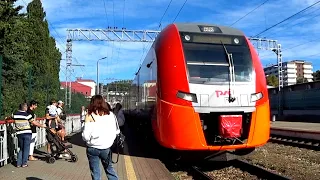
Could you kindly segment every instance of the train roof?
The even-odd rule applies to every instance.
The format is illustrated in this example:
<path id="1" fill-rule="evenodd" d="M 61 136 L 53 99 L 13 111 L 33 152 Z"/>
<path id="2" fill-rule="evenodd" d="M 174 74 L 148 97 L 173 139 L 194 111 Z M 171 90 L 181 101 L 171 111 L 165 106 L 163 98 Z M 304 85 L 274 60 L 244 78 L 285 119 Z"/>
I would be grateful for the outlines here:
<path id="1" fill-rule="evenodd" d="M 212 24 L 194 23 L 175 23 L 179 31 L 184 32 L 189 32 L 202 33 L 200 26 L 201 27 L 217 27 L 221 30 L 223 34 L 234 35 L 244 36 L 244 33 L 241 31 L 237 29 L 225 26 L 218 25 Z"/>

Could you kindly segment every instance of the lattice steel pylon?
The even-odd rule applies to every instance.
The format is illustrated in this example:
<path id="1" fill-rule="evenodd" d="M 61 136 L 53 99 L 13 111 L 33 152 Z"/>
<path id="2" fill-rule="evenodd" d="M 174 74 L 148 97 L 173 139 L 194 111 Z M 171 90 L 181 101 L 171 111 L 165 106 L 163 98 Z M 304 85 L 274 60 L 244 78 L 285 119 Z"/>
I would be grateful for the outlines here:
<path id="1" fill-rule="evenodd" d="M 269 50 L 270 50 L 276 53 L 277 57 L 278 76 L 279 86 L 279 92 L 283 86 L 283 78 L 282 61 L 282 57 L 281 44 L 278 44 L 277 40 L 266 39 L 260 38 L 249 38 L 249 39 L 256 48 L 256 49 Z"/>
<path id="2" fill-rule="evenodd" d="M 67 38 L 66 51 L 66 79 L 65 86 L 66 84 L 65 91 L 65 103 L 69 108 L 70 110 L 71 104 L 71 90 L 72 92 L 71 85 L 71 73 L 72 55 L 72 41 L 68 39 Z"/>
<path id="3" fill-rule="evenodd" d="M 72 64 L 72 44 L 71 46 L 72 41 L 107 41 L 128 42 L 153 42 L 156 38 L 160 31 L 150 30 L 137 30 L 115 29 L 67 29 L 67 66 L 68 68 L 68 63 Z M 268 50 L 274 51 L 277 55 L 278 72 L 279 88 L 279 92 L 283 86 L 282 67 L 282 60 L 281 45 L 275 40 L 266 39 L 262 38 L 248 38 L 257 49 Z M 70 89 L 69 108 L 71 105 L 71 77 L 70 80 Z M 280 114 L 280 109 L 279 112 Z"/>
<path id="4" fill-rule="evenodd" d="M 283 68 L 281 44 L 278 44 L 277 40 L 273 40 L 260 38 L 248 38 L 257 49 L 270 50 L 274 52 L 277 56 L 277 60 L 278 76 L 278 116 L 282 115 L 282 100 L 281 102 L 282 97 L 283 79 Z"/>
<path id="5" fill-rule="evenodd" d="M 130 42 L 153 42 L 159 33 L 161 31 L 145 30 L 136 30 L 114 29 L 67 29 L 67 33 L 66 68 L 66 75 L 65 102 L 69 109 L 71 108 L 71 77 L 72 55 L 72 41 L 107 41 Z"/>

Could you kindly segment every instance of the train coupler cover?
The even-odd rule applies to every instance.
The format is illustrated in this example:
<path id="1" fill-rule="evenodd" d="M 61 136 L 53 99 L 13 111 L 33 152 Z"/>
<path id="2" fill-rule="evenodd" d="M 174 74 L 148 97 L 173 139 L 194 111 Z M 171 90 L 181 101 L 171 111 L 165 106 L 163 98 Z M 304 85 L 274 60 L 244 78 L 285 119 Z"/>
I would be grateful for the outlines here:
<path id="1" fill-rule="evenodd" d="M 219 120 L 219 134 L 224 138 L 236 138 L 241 136 L 242 122 L 242 115 L 220 115 Z"/>

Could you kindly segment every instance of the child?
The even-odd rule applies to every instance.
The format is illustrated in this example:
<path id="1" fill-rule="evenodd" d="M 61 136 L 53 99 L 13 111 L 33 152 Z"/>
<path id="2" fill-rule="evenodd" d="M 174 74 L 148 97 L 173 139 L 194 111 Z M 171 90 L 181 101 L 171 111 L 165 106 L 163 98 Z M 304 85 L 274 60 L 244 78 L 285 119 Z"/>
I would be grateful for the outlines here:
<path id="1" fill-rule="evenodd" d="M 48 106 L 47 106 L 50 118 L 51 117 L 55 117 L 54 121 L 55 119 L 55 125 L 57 129 L 58 127 L 58 123 L 57 116 L 58 118 L 57 111 L 57 107 L 53 104 Z M 49 120 L 49 127 L 51 127 L 51 120 Z"/>

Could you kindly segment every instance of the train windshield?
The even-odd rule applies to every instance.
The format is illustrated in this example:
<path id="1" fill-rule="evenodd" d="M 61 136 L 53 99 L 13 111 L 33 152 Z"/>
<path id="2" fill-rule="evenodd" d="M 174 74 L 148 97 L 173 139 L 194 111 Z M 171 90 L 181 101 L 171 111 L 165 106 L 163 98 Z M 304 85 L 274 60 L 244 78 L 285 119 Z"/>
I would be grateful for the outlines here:
<path id="1" fill-rule="evenodd" d="M 185 57 L 189 74 L 189 81 L 192 83 L 200 83 L 223 82 L 229 82 L 229 64 L 227 60 L 226 54 L 222 43 L 207 43 L 187 42 L 183 42 L 184 50 Z M 253 70 L 252 60 L 250 52 L 247 43 L 242 43 L 242 45 L 224 44 L 229 53 L 232 54 L 234 65 L 235 82 L 249 82 L 253 80 L 252 74 Z"/>

